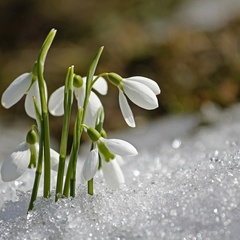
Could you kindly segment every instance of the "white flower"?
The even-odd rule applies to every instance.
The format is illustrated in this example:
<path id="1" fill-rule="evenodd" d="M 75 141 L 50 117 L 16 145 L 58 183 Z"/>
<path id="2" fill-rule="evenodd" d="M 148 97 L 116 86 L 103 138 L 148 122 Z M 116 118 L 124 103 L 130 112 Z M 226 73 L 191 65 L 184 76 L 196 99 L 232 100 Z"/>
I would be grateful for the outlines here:
<path id="1" fill-rule="evenodd" d="M 6 182 L 13 181 L 21 176 L 29 166 L 31 155 L 30 144 L 23 142 L 18 147 L 18 148 L 13 151 L 4 161 L 1 167 L 1 176 L 3 181 Z M 51 149 L 50 148 L 51 168 L 52 170 L 57 171 L 58 167 L 58 164 L 59 154 L 55 151 Z M 39 147 L 38 143 L 36 143 L 31 145 L 35 147 L 37 155 L 38 155 Z"/>
<path id="2" fill-rule="evenodd" d="M 122 80 L 120 84 L 121 85 L 124 92 L 131 101 L 140 107 L 144 108 L 145 109 L 150 110 L 154 109 L 158 107 L 158 101 L 156 95 L 160 94 L 160 89 L 156 82 L 148 78 L 137 76 L 136 77 L 132 77 L 124 79 L 124 77 Z M 119 91 L 119 102 L 121 111 L 127 124 L 132 127 L 135 127 L 135 123 L 133 115 L 129 105 L 125 96 L 122 91 Z"/>
<path id="3" fill-rule="evenodd" d="M 82 175 L 85 180 L 88 181 L 93 178 L 97 171 L 99 166 L 99 154 L 101 158 L 102 169 L 105 180 L 109 187 L 113 188 L 117 188 L 120 184 L 125 182 L 123 173 L 116 159 L 120 156 L 133 156 L 137 154 L 137 151 L 134 146 L 127 142 L 123 140 L 117 139 L 107 139 L 100 137 L 97 143 L 97 147 L 92 150 L 91 151 L 88 156 L 84 163 L 82 170 Z M 114 154 L 110 160 L 108 158 L 109 154 L 113 154 Z M 107 149 L 101 148 L 103 143 Z"/>
<path id="4" fill-rule="evenodd" d="M 104 143 L 107 148 L 111 152 L 120 156 L 133 156 L 138 154 L 138 153 L 135 147 L 131 144 L 126 141 L 119 139 L 109 139 L 101 137 L 100 137 L 98 141 L 98 144 L 102 142 L 103 143 Z"/>
<path id="5" fill-rule="evenodd" d="M 52 115 L 57 116 L 62 116 L 64 113 L 64 85 L 53 92 L 49 100 L 49 110 Z M 85 122 L 89 126 L 94 126 L 98 110 L 102 105 L 101 101 L 100 100 L 96 94 L 92 91 L 91 92 L 89 98 L 88 106 L 86 111 Z M 75 98 L 77 99 L 78 107 L 83 107 L 85 97 L 86 85 L 86 77 L 84 77 L 83 80 L 83 84 L 80 88 L 73 87 L 74 95 L 75 93 Z M 107 93 L 107 84 L 105 79 L 101 77 L 94 83 L 93 88 L 101 94 L 104 95 Z"/>
<path id="6" fill-rule="evenodd" d="M 38 80 L 32 81 L 33 77 L 33 75 L 30 71 L 30 73 L 25 73 L 16 78 L 9 86 L 4 92 L 2 96 L 1 101 L 2 106 L 8 109 L 9 108 L 18 102 L 24 95 L 25 94 L 27 95 L 25 101 L 25 110 L 28 115 L 32 118 L 36 118 L 34 105 L 33 103 L 33 99 L 31 98 L 35 97 L 40 110 L 40 97 L 39 93 Z M 45 92 L 46 90 L 46 85 L 45 87 Z"/>
<path id="7" fill-rule="evenodd" d="M 135 127 L 135 122 L 134 117 L 125 95 L 134 103 L 140 107 L 145 109 L 150 110 L 154 109 L 158 107 L 158 101 L 156 95 L 160 94 L 160 89 L 156 82 L 148 78 L 140 76 L 136 76 L 127 78 L 123 78 L 115 73 L 108 73 L 108 77 L 111 82 L 119 88 L 119 103 L 121 111 L 126 122 L 130 127 Z"/>

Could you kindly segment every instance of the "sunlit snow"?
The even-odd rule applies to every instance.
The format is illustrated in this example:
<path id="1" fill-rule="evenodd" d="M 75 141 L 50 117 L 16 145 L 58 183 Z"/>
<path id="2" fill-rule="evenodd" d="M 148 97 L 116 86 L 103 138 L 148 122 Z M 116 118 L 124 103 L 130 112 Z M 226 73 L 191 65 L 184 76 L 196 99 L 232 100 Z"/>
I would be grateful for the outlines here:
<path id="1" fill-rule="evenodd" d="M 17 181 L 10 183 L 0 182 L 0 239 L 144 239 L 217 239 L 239 239 L 240 231 L 240 189 L 239 185 L 240 179 L 240 106 L 235 106 L 230 109 L 219 113 L 217 122 L 202 126 L 199 116 L 170 117 L 154 122 L 149 126 L 139 128 L 129 133 L 113 134 L 131 142 L 139 149 L 139 156 L 126 159 L 122 166 L 126 179 L 126 184 L 116 191 L 107 188 L 101 174 L 97 174 L 95 182 L 95 196 L 86 195 L 86 185 L 79 184 L 76 199 L 62 199 L 54 204 L 54 198 L 48 199 L 38 198 L 35 204 L 35 209 L 27 214 L 27 209 L 34 175 L 33 171 L 28 171 Z"/>

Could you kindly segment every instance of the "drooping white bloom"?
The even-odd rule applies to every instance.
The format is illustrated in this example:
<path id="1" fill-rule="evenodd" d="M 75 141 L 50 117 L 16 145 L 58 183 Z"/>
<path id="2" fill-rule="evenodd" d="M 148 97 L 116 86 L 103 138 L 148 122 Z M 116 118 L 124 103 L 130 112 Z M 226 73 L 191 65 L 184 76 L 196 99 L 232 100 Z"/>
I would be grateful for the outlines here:
<path id="1" fill-rule="evenodd" d="M 122 183 L 124 183 L 124 176 L 116 158 L 120 156 L 133 156 L 137 154 L 137 151 L 134 146 L 127 142 L 123 140 L 117 139 L 107 139 L 100 137 L 97 143 L 97 147 L 92 150 L 85 161 L 82 170 L 82 175 L 85 180 L 88 181 L 93 178 L 97 171 L 99 166 L 99 154 L 101 158 L 102 169 L 105 180 L 109 187 L 113 188 L 117 188 Z M 110 150 L 110 154 L 116 154 L 109 160 L 108 158 L 109 152 Z M 107 149 L 102 148 L 102 143 Z"/>
<path id="2" fill-rule="evenodd" d="M 25 101 L 25 110 L 28 115 L 32 118 L 36 118 L 34 105 L 33 102 L 33 97 L 37 98 L 36 99 L 37 104 L 40 110 L 40 97 L 39 92 L 38 81 L 37 80 L 33 81 L 33 76 L 32 72 L 29 73 L 25 73 L 16 78 L 9 86 L 4 92 L 2 96 L 1 101 L 2 106 L 8 109 L 18 102 L 25 94 L 27 95 Z M 46 90 L 46 84 L 45 86 L 45 92 Z"/>
<path id="3" fill-rule="evenodd" d="M 111 152 L 120 156 L 133 156 L 138 154 L 138 153 L 135 147 L 131 144 L 124 140 L 118 139 L 109 139 L 101 137 L 100 138 L 98 141 L 104 143 L 107 148 Z"/>
<path id="4" fill-rule="evenodd" d="M 148 78 L 137 76 L 136 77 L 132 77 L 128 78 L 122 80 L 121 84 L 123 88 L 124 92 L 132 102 L 141 107 L 145 109 L 150 110 L 154 109 L 158 107 L 158 103 L 156 95 L 160 94 L 160 89 L 156 82 Z"/>
<path id="5" fill-rule="evenodd" d="M 131 101 L 140 107 L 144 108 L 145 109 L 150 110 L 154 109 L 158 107 L 158 101 L 156 95 L 160 94 L 160 89 L 156 82 L 148 78 L 142 77 L 131 77 L 125 79 L 123 78 L 121 83 L 120 83 L 124 92 Z M 122 92 L 123 91 L 119 91 L 119 98 L 120 108 L 125 120 L 129 126 L 134 127 L 135 127 L 135 123 L 133 115 L 129 105 L 125 96 Z"/>
<path id="6" fill-rule="evenodd" d="M 5 159 L 1 167 L 1 176 L 3 181 L 6 182 L 13 181 L 18 178 L 25 172 L 29 165 L 31 156 L 30 144 L 26 143 L 27 142 L 23 142 Z M 50 149 L 51 167 L 52 170 L 57 171 L 58 169 L 58 164 L 59 154 L 55 151 L 52 149 Z M 35 157 L 38 157 L 39 147 L 38 143 L 34 143 L 36 144 L 32 144 L 36 151 L 37 156 Z"/>
<path id="7" fill-rule="evenodd" d="M 62 116 L 64 113 L 64 85 L 53 92 L 49 100 L 49 110 L 52 115 L 57 116 Z M 94 126 L 98 110 L 102 105 L 102 104 L 100 100 L 96 94 L 92 91 L 91 92 L 89 98 L 88 106 L 86 111 L 85 122 L 89 126 Z M 77 88 L 73 87 L 74 94 L 77 101 L 78 107 L 83 107 L 84 103 L 86 87 L 86 77 L 84 77 L 83 80 L 83 84 L 82 86 Z M 107 84 L 106 80 L 104 78 L 100 77 L 95 83 L 92 88 L 104 96 L 107 92 L 108 87 Z"/>
<path id="8" fill-rule="evenodd" d="M 158 101 L 156 95 L 160 94 L 160 89 L 157 83 L 151 79 L 144 77 L 140 76 L 136 76 L 127 78 L 123 78 L 115 73 L 111 73 L 107 75 L 111 82 L 119 88 L 119 103 L 121 111 L 126 122 L 130 127 L 135 127 L 135 122 L 133 114 L 131 109 L 126 98 L 126 96 L 135 104 L 140 107 L 145 109 L 150 110 L 154 109 L 158 107 Z"/>
<path id="9" fill-rule="evenodd" d="M 18 148 L 13 151 L 4 161 L 1 168 L 1 176 L 3 181 L 7 182 L 12 181 L 18 178 L 24 173 L 27 168 L 30 161 L 31 152 L 30 151 L 29 144 L 25 142 L 24 142 L 20 144 Z"/>

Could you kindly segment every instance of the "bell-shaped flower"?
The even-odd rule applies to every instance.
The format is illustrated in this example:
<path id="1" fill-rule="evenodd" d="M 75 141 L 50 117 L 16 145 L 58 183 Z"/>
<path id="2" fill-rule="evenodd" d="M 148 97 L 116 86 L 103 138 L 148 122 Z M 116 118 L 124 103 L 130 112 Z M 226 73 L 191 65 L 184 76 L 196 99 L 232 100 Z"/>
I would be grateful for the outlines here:
<path id="1" fill-rule="evenodd" d="M 65 86 L 62 86 L 53 92 L 49 100 L 49 110 L 52 115 L 57 116 L 62 116 L 64 113 L 64 90 Z M 96 94 L 92 91 L 91 92 L 89 98 L 88 106 L 86 111 L 85 122 L 86 124 L 90 126 L 94 126 L 98 110 L 102 105 L 101 101 L 100 100 Z M 73 87 L 74 94 L 77 101 L 78 107 L 83 107 L 84 103 L 86 87 L 86 77 L 82 77 L 83 83 L 81 87 Z M 107 92 L 108 86 L 106 80 L 101 77 L 94 83 L 93 88 L 95 90 L 104 96 Z"/>
<path id="2" fill-rule="evenodd" d="M 130 127 L 135 127 L 135 122 L 133 114 L 131 109 L 125 96 L 125 95 L 135 104 L 140 107 L 145 109 L 150 110 L 154 109 L 158 107 L 158 101 L 156 95 L 160 94 L 160 89 L 156 82 L 151 79 L 144 77 L 140 76 L 136 76 L 127 78 L 123 78 L 117 74 L 113 73 L 109 73 L 107 76 L 110 81 L 119 88 L 119 103 L 121 111 L 126 122 Z"/>
<path id="3" fill-rule="evenodd" d="M 108 150 L 114 154 L 121 156 L 133 156 L 138 154 L 138 153 L 135 147 L 131 144 L 124 140 L 118 139 L 109 139 L 101 137 L 100 137 L 97 143 L 98 143 L 98 148 L 101 148 L 101 145 L 104 144 Z M 100 151 L 104 156 L 104 152 L 101 152 L 101 149 Z"/>
<path id="4" fill-rule="evenodd" d="M 118 163 L 116 159 L 120 156 L 133 156 L 138 153 L 134 146 L 127 142 L 123 140 L 117 139 L 108 139 L 101 137 L 95 136 L 95 130 L 90 135 L 91 139 L 96 143 L 96 147 L 92 150 L 90 152 L 87 158 L 84 163 L 82 170 L 82 175 L 85 180 L 88 181 L 93 178 L 97 171 L 99 167 L 99 155 L 101 159 L 101 164 L 104 177 L 107 183 L 110 187 L 114 188 L 118 187 L 122 183 L 124 183 L 124 176 Z M 92 131 L 92 129 L 87 129 L 89 134 L 89 130 Z"/>
<path id="5" fill-rule="evenodd" d="M 9 86 L 4 92 L 2 96 L 1 101 L 2 106 L 8 109 L 18 102 L 25 94 L 27 95 L 25 101 L 25 110 L 28 115 L 32 118 L 36 118 L 34 105 L 33 102 L 33 97 L 37 98 L 36 99 L 37 104 L 40 109 L 40 99 L 38 83 L 36 76 L 34 76 L 32 72 L 28 73 L 25 73 L 16 78 Z M 46 84 L 45 86 L 45 92 L 46 90 Z"/>
<path id="6" fill-rule="evenodd" d="M 23 142 L 8 156 L 7 156 L 3 163 L 1 167 L 1 175 L 2 179 L 4 182 L 8 182 L 13 181 L 18 178 L 25 172 L 28 167 L 32 167 L 30 160 L 31 160 L 31 152 L 34 147 L 34 151 L 36 151 L 36 158 L 38 157 L 39 147 L 38 143 L 32 144 L 26 143 L 28 142 Z M 55 151 L 52 149 L 50 149 L 51 165 L 51 169 L 55 171 L 57 171 L 58 167 L 59 154 Z"/>

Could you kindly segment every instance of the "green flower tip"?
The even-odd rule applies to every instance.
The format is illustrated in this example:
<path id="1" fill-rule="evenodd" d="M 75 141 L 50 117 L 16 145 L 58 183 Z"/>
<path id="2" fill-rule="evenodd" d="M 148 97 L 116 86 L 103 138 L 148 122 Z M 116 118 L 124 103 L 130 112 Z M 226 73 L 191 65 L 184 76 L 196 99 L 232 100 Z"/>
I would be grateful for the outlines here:
<path id="1" fill-rule="evenodd" d="M 75 88 L 79 88 L 82 87 L 83 83 L 83 80 L 81 76 L 74 74 L 73 85 Z"/>
<path id="2" fill-rule="evenodd" d="M 35 144 L 37 141 L 37 135 L 36 131 L 32 128 L 27 134 L 26 138 L 26 142 L 31 145 Z"/>
<path id="3" fill-rule="evenodd" d="M 98 145 L 98 149 L 101 154 L 103 155 L 106 162 L 109 162 L 110 160 L 115 158 L 115 155 L 112 153 L 110 151 L 102 141 L 99 141 Z"/>
<path id="4" fill-rule="evenodd" d="M 107 73 L 107 77 L 108 79 L 113 85 L 118 86 L 119 86 L 122 81 L 122 77 L 119 75 L 115 73 Z"/>

